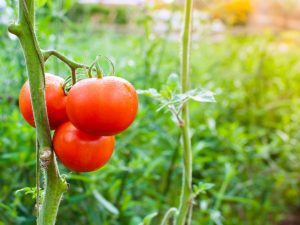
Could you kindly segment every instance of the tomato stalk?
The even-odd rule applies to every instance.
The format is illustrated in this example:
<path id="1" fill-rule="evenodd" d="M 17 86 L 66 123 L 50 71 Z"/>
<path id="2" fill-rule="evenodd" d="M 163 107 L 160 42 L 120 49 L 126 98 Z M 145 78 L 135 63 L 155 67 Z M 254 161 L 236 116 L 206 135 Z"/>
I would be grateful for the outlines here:
<path id="1" fill-rule="evenodd" d="M 54 56 L 66 64 L 71 68 L 69 69 L 73 69 L 75 70 L 80 68 L 89 69 L 89 66 L 82 64 L 76 62 L 68 58 L 59 52 L 55 50 L 41 50 L 42 52 L 43 57 L 45 62 L 52 56 Z"/>
<path id="2" fill-rule="evenodd" d="M 193 196 L 192 189 L 192 154 L 190 130 L 190 121 L 189 108 L 187 103 L 185 103 L 182 108 L 182 122 L 181 130 L 183 141 L 183 161 L 182 184 L 179 211 L 176 221 L 176 225 L 182 225 L 191 223 L 192 207 Z M 184 17 L 184 23 L 181 44 L 181 92 L 184 93 L 188 91 L 189 87 L 189 78 L 190 56 L 190 47 L 192 12 L 193 0 L 186 0 L 185 4 Z"/>
<path id="3" fill-rule="evenodd" d="M 74 85 L 76 82 L 76 69 L 82 68 L 85 69 L 89 69 L 89 66 L 87 66 L 83 64 L 78 63 L 74 61 L 73 61 L 65 56 L 59 52 L 55 50 L 42 50 L 41 49 L 44 62 L 45 62 L 52 56 L 54 56 L 63 62 L 70 68 L 71 72 L 72 85 Z"/>
<path id="4" fill-rule="evenodd" d="M 56 220 L 57 212 L 63 194 L 67 189 L 67 184 L 64 179 L 60 176 L 55 157 L 52 150 L 51 136 L 45 102 L 45 86 L 44 61 L 41 50 L 38 44 L 34 29 L 35 21 L 35 9 L 34 0 L 19 0 L 19 19 L 17 24 L 13 24 L 9 26 L 8 30 L 19 38 L 23 51 L 26 63 L 29 81 L 34 117 L 36 128 L 38 146 L 36 150 L 43 169 L 44 179 L 44 194 L 41 200 L 42 202 L 41 208 L 38 201 L 37 204 L 38 215 L 37 222 L 38 225 L 54 225 Z"/>

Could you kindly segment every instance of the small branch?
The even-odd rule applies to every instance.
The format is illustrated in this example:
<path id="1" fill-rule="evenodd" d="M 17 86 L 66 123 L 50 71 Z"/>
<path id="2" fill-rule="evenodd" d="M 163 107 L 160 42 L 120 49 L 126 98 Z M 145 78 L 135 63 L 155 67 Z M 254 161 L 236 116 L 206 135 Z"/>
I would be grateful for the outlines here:
<path id="1" fill-rule="evenodd" d="M 17 24 L 12 24 L 8 26 L 8 31 L 13 34 L 19 37 L 20 35 L 21 37 L 22 29 L 21 31 L 21 26 Z"/>
<path id="2" fill-rule="evenodd" d="M 178 210 L 175 208 L 170 208 L 165 214 L 161 223 L 161 225 L 168 225 L 170 220 L 171 220 L 172 216 L 174 216 L 174 215 Z"/>
<path id="3" fill-rule="evenodd" d="M 68 58 L 59 52 L 55 50 L 42 50 L 43 57 L 45 62 L 52 56 L 54 56 L 59 59 L 66 64 L 72 69 L 75 70 L 79 68 L 82 68 L 89 69 L 90 67 L 86 65 L 78 63 Z"/>

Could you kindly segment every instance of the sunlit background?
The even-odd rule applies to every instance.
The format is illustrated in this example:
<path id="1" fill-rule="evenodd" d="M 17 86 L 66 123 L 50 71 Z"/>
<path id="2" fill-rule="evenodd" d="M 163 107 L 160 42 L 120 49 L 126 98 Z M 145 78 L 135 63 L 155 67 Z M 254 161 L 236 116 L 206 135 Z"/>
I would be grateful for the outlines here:
<path id="1" fill-rule="evenodd" d="M 191 88 L 199 87 L 213 91 L 216 95 L 216 103 L 190 103 L 191 109 L 192 142 L 194 163 L 193 181 L 196 186 L 201 182 L 215 184 L 212 188 L 195 200 L 193 225 L 300 225 L 300 46 L 300 0 L 270 0 L 266 1 L 236 0 L 194 0 L 191 64 Z M 77 61 L 90 65 L 98 54 L 106 55 L 115 63 L 116 74 L 131 81 L 138 90 L 154 88 L 160 91 L 166 87 L 169 75 L 179 75 L 179 49 L 184 1 L 174 0 L 81 0 L 49 1 L 39 1 L 36 26 L 38 38 L 42 49 L 56 49 Z M 171 207 L 178 206 L 181 181 L 181 163 L 180 132 L 168 111 L 156 111 L 161 105 L 150 97 L 139 96 L 140 107 L 135 123 L 124 133 L 116 137 L 117 143 L 115 153 L 108 165 L 96 172 L 86 174 L 74 173 L 60 166 L 62 172 L 66 174 L 71 188 L 63 199 L 58 217 L 58 225 L 139 225 L 144 217 L 154 212 L 160 213 L 151 224 L 157 225 L 162 213 Z M 17 20 L 17 0 L 0 1 L 0 197 L 0 225 L 34 225 L 34 202 L 31 192 L 27 193 L 22 188 L 35 186 L 35 130 L 25 123 L 18 110 L 18 95 L 20 88 L 27 78 L 24 59 L 18 40 L 7 32 L 7 25 Z M 46 65 L 46 71 L 65 77 L 70 76 L 67 66 L 52 58 Z"/>

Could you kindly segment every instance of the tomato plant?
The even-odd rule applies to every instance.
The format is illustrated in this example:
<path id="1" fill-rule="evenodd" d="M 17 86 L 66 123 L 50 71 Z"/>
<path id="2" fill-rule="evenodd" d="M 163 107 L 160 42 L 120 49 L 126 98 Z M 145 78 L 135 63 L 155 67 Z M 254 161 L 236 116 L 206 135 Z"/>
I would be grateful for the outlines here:
<path id="1" fill-rule="evenodd" d="M 133 86 L 126 80 L 119 77 L 107 76 L 102 78 L 93 78 L 82 80 L 75 84 L 71 89 L 68 95 L 66 105 L 67 113 L 71 122 L 79 129 L 92 134 L 109 135 L 114 135 L 119 133 L 128 128 L 133 121 L 137 112 L 138 106 L 138 99 L 137 94 Z"/>
<path id="2" fill-rule="evenodd" d="M 60 126 L 55 132 L 53 140 L 54 150 L 56 154 L 62 163 L 68 168 L 75 171 L 80 172 L 88 172 L 93 171 L 98 169 L 108 162 L 113 152 L 114 146 L 114 136 L 103 136 L 88 134 L 74 127 L 69 121 Z"/>
<path id="3" fill-rule="evenodd" d="M 94 171 L 107 163 L 113 153 L 114 145 L 114 136 L 128 128 L 135 118 L 138 107 L 138 98 L 134 87 L 127 81 L 121 78 L 110 76 L 102 77 L 102 71 L 97 62 L 99 58 L 90 66 L 74 62 L 55 50 L 44 50 L 40 49 L 35 30 L 35 0 L 19 0 L 19 20 L 8 27 L 9 31 L 17 36 L 22 46 L 25 58 L 29 80 L 22 89 L 20 95 L 20 109 L 24 117 L 31 125 L 36 127 L 36 199 L 37 225 L 55 225 L 57 213 L 64 192 L 67 191 L 67 183 L 64 176 L 60 176 L 52 146 L 58 157 L 65 166 L 75 171 L 82 172 Z M 191 224 L 193 202 L 192 181 L 192 155 L 188 105 L 186 101 L 181 101 L 181 109 L 177 113 L 177 117 L 182 117 L 180 127 L 182 135 L 183 157 L 182 188 L 180 202 L 178 210 L 172 207 L 166 213 L 161 224 L 166 225 L 170 218 L 174 217 L 176 225 Z M 182 80 L 181 95 L 187 95 L 188 89 L 190 40 L 191 24 L 192 0 L 186 0 L 184 27 L 182 39 L 181 72 Z M 71 72 L 72 86 L 67 97 L 65 97 L 62 79 L 45 73 L 45 63 L 50 56 L 55 56 L 69 66 Z M 88 71 L 89 78 L 77 82 L 76 72 L 79 68 Z M 40 169 L 43 169 L 44 190 L 40 192 Z M 145 217 L 143 224 L 149 224 L 151 219 L 158 214 L 155 212 Z M 49 128 L 54 129 L 58 127 L 52 140 Z M 96 70 L 98 78 L 92 78 L 91 74 Z M 70 121 L 58 126 L 69 119 Z M 47 2 L 42 0 L 41 4 Z"/>
<path id="4" fill-rule="evenodd" d="M 68 120 L 66 112 L 66 96 L 63 89 L 64 79 L 58 76 L 47 73 L 45 76 L 45 91 L 46 105 L 48 116 L 50 127 L 52 129 L 56 129 L 60 125 Z M 30 94 L 29 81 L 27 80 L 21 89 L 19 96 L 19 107 L 22 114 L 24 118 L 31 126 L 35 127 L 34 117 L 33 114 L 31 98 Z"/>

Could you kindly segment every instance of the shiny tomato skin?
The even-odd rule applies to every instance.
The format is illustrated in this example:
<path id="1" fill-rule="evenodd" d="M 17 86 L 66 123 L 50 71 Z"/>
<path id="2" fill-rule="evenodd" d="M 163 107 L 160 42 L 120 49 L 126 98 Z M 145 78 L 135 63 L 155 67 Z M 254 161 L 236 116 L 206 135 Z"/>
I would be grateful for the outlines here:
<path id="1" fill-rule="evenodd" d="M 99 134 L 105 136 L 115 135 L 123 131 L 131 125 L 136 115 L 138 108 L 138 99 L 137 94 L 133 86 L 126 80 L 119 77 L 107 76 L 101 79 L 97 78 L 93 78 L 82 80 L 75 84 L 71 89 L 68 95 L 66 107 L 68 116 L 71 122 L 79 129 L 92 134 Z"/>
<path id="2" fill-rule="evenodd" d="M 53 142 L 54 150 L 57 156 L 64 166 L 74 171 L 79 172 L 89 172 L 97 170 L 108 162 L 110 158 L 113 153 L 115 140 L 114 141 L 114 136 L 103 136 L 88 134 L 80 130 L 75 127 L 69 122 L 63 124 L 56 130 L 54 135 Z"/>
<path id="3" fill-rule="evenodd" d="M 45 77 L 46 85 L 45 90 L 45 94 L 47 111 L 49 120 L 50 127 L 52 130 L 57 128 L 60 125 L 68 120 L 66 112 L 66 96 L 63 89 L 64 79 L 58 76 L 53 75 L 46 72 Z M 35 124 L 33 115 L 31 99 L 30 94 L 30 89 L 28 79 L 21 89 L 19 96 L 19 108 L 25 120 L 33 127 L 35 127 Z"/>

